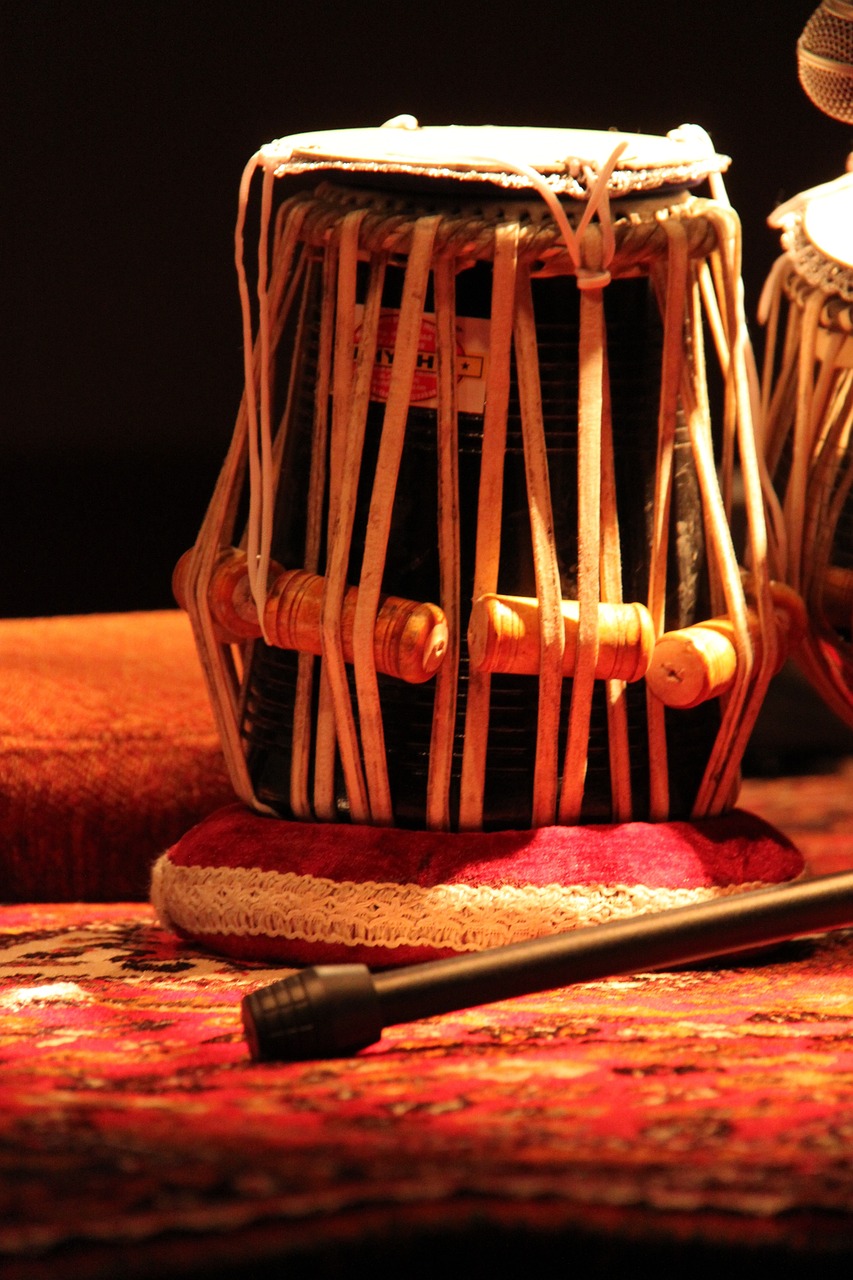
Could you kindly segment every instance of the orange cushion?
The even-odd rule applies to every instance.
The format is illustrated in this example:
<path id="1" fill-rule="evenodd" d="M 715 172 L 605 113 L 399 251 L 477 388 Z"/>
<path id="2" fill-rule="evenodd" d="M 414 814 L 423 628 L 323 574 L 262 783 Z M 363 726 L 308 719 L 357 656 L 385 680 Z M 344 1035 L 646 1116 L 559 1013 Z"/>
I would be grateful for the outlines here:
<path id="1" fill-rule="evenodd" d="M 0 668 L 4 690 L 0 702 L 0 896 L 7 901 L 101 901 L 146 898 L 152 859 L 198 820 L 232 797 L 187 617 L 175 610 L 156 612 L 0 621 Z"/>

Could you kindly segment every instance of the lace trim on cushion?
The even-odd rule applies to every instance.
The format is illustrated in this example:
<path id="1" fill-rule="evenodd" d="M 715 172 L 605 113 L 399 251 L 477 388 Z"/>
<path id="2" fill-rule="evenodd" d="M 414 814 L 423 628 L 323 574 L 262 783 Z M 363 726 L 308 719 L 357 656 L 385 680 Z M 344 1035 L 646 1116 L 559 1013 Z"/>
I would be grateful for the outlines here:
<path id="1" fill-rule="evenodd" d="M 248 868 L 179 867 L 164 854 L 154 866 L 151 898 L 162 925 L 194 935 L 266 936 L 319 943 L 380 947 L 419 946 L 474 951 L 647 912 L 685 905 L 761 887 L 760 882 L 687 889 L 605 884 L 500 886 L 447 884 L 426 888 L 413 884 L 337 882 L 324 878 Z"/>

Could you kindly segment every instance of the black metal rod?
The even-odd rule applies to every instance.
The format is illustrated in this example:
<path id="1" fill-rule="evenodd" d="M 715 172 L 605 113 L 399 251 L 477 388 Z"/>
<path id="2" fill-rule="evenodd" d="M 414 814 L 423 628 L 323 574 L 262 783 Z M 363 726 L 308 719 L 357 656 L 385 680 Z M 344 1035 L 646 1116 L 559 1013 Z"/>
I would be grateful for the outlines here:
<path id="1" fill-rule="evenodd" d="M 259 1059 L 297 1060 L 350 1054 L 377 1040 L 386 1026 L 580 982 L 679 965 L 765 946 L 799 936 L 853 925 L 853 873 L 845 873 L 738 894 L 700 904 L 640 916 L 478 952 L 373 974 L 365 965 L 329 965 L 303 970 L 243 998 L 243 1020 L 252 1056 Z"/>

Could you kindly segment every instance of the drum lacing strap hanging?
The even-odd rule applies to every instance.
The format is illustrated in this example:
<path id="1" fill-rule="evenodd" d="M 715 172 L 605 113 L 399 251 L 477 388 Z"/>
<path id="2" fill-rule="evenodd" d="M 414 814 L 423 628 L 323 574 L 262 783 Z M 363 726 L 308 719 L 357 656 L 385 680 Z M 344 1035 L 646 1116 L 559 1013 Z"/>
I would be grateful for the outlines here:
<path id="1" fill-rule="evenodd" d="M 601 292 L 610 281 L 609 267 L 615 252 L 615 238 L 610 214 L 608 182 L 617 162 L 628 144 L 624 142 L 617 145 L 598 173 L 586 167 L 589 199 L 576 231 L 572 229 L 561 204 L 540 177 L 535 185 L 555 218 L 571 258 L 581 295 L 579 348 L 578 465 L 578 573 L 577 592 L 579 608 L 577 659 L 574 672 L 567 738 L 557 818 L 562 823 L 573 823 L 580 819 L 588 757 L 588 742 L 598 645 L 598 603 L 600 598 L 601 512 L 601 440 L 605 370 L 603 360 L 605 340 Z M 600 225 L 600 261 L 592 268 L 583 259 L 583 236 L 596 214 Z"/>
<path id="2" fill-rule="evenodd" d="M 579 288 L 600 288 L 610 282 L 609 266 L 615 253 L 615 238 L 610 216 L 609 195 L 609 180 L 619 159 L 628 146 L 627 141 L 620 141 L 601 167 L 567 158 L 565 168 L 572 170 L 578 167 L 583 168 L 587 181 L 588 198 L 577 229 L 573 228 L 564 208 L 552 187 L 541 173 L 527 165 L 494 157 L 496 162 L 524 177 L 546 204 L 554 219 L 573 265 Z M 584 234 L 596 214 L 600 222 L 602 241 L 602 256 L 600 265 L 594 269 L 584 263 L 582 243 Z"/>
<path id="3" fill-rule="evenodd" d="M 583 164 L 589 197 L 576 229 L 572 227 L 563 206 L 544 177 L 535 169 L 519 164 L 505 165 L 523 175 L 545 202 L 559 230 L 571 262 L 581 294 L 579 347 L 578 466 L 578 654 L 573 678 L 567 740 L 561 785 L 556 776 L 556 738 L 559 716 L 546 692 L 550 684 L 540 683 L 540 710 L 534 790 L 534 825 L 575 822 L 580 818 L 587 766 L 589 733 L 598 647 L 598 603 L 600 598 L 601 510 L 601 440 L 605 370 L 603 360 L 605 342 L 602 291 L 610 282 L 609 267 L 616 251 L 609 204 L 609 179 L 628 142 L 620 141 L 601 168 Z M 600 257 L 594 266 L 584 261 L 583 236 L 597 214 L 600 227 Z M 561 601 L 540 599 L 540 607 L 544 613 L 556 611 L 556 623 L 560 626 Z M 548 662 L 561 663 L 560 651 L 548 653 Z M 572 170 L 580 163 L 569 159 L 566 166 Z M 540 682 L 546 676 L 544 651 Z"/>
<path id="4" fill-rule="evenodd" d="M 240 185 L 238 215 L 235 230 L 235 257 L 243 325 L 244 371 L 249 471 L 249 515 L 247 527 L 247 568 L 250 587 L 264 639 L 268 639 L 264 619 L 264 611 L 272 535 L 273 497 L 271 405 L 269 265 L 269 236 L 275 168 L 259 150 L 245 166 Z M 258 301 L 258 369 L 255 368 L 255 346 L 244 252 L 244 231 L 250 183 L 258 166 L 264 169 L 259 233 L 257 293 Z"/>

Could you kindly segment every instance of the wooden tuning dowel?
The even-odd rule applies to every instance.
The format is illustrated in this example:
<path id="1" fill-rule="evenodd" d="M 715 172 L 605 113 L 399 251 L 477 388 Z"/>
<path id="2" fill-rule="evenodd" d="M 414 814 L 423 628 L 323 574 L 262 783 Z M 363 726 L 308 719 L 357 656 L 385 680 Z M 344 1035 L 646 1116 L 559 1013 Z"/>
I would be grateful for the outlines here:
<path id="1" fill-rule="evenodd" d="M 422 683 L 430 679 L 441 664 L 448 645 L 447 619 L 439 606 L 388 596 L 381 598 L 374 631 L 374 655 L 377 671 L 410 683 Z M 322 653 L 321 618 L 325 578 L 302 570 L 285 570 L 273 563 L 264 613 L 265 634 L 275 647 L 318 655 Z M 227 643 L 260 638 L 262 634 L 249 586 L 245 552 L 224 547 L 213 570 L 208 591 L 208 603 L 219 632 Z M 341 617 L 342 646 L 345 662 L 353 661 L 353 627 L 358 590 L 350 586 L 345 593 Z M 173 574 L 173 588 L 176 600 L 186 610 L 188 568 L 192 552 L 186 552 Z"/>
<path id="2" fill-rule="evenodd" d="M 472 669 L 481 672 L 537 675 L 540 667 L 539 608 L 537 599 L 488 593 L 474 601 L 468 631 L 468 645 Z M 599 603 L 598 608 L 598 628 L 599 644 L 595 672 L 596 679 L 614 679 L 632 682 L 641 678 L 646 672 L 654 646 L 654 632 L 651 617 L 643 605 L 636 603 Z M 577 601 L 563 600 L 562 607 L 565 640 L 563 656 L 563 676 L 572 676 L 576 668 L 579 607 Z"/>
<path id="3" fill-rule="evenodd" d="M 734 642 L 734 625 L 726 615 L 663 634 L 656 643 L 646 679 L 651 691 L 668 707 L 687 709 L 728 692 L 734 684 L 737 673 L 737 654 Z M 771 587 L 778 630 L 779 647 L 774 675 L 780 670 L 790 652 L 799 642 L 806 628 L 805 608 L 799 595 L 784 584 L 773 583 Z M 747 608 L 747 625 L 757 658 L 761 656 L 762 636 L 757 612 L 753 606 Z"/>
<path id="4" fill-rule="evenodd" d="M 261 634 L 256 606 L 251 593 L 245 552 L 232 547 L 222 547 L 217 555 L 208 588 L 207 599 L 218 637 L 224 643 L 237 643 L 258 638 Z M 175 568 L 172 578 L 173 595 L 182 609 L 189 610 L 188 589 L 190 568 L 194 553 L 191 549 L 182 555 Z M 272 560 L 268 577 L 268 589 L 285 570 Z"/>

